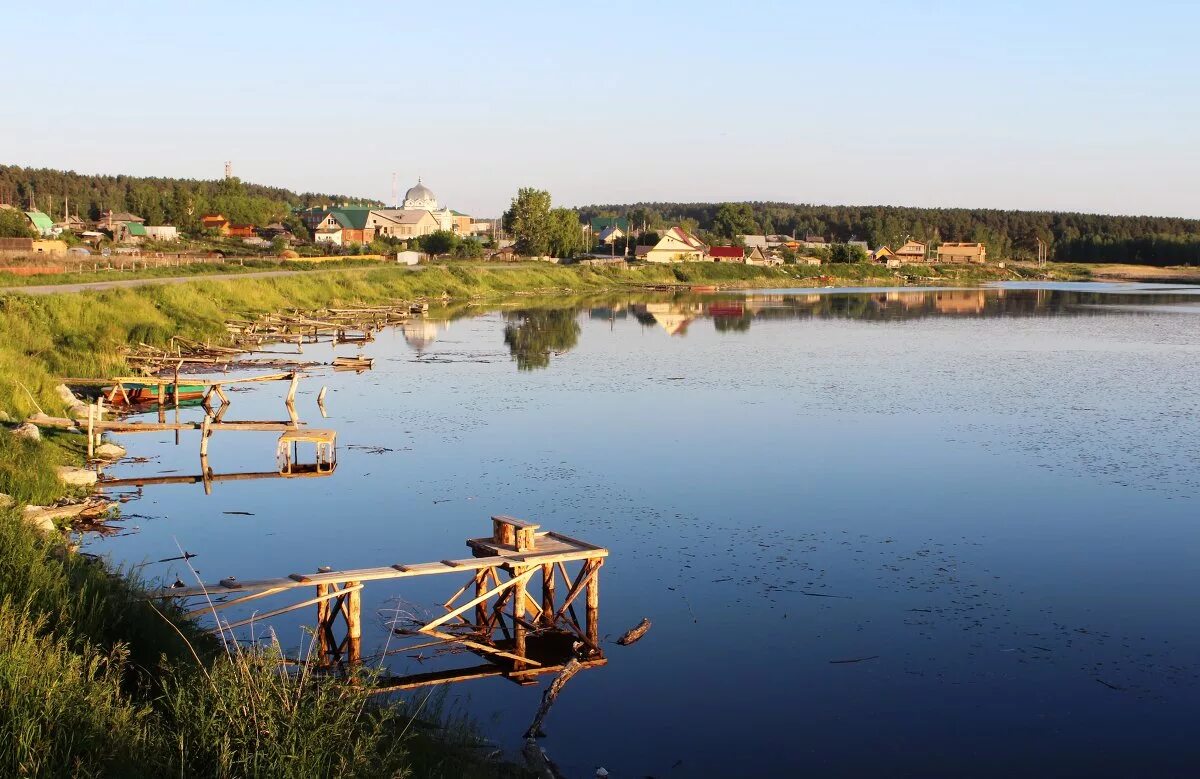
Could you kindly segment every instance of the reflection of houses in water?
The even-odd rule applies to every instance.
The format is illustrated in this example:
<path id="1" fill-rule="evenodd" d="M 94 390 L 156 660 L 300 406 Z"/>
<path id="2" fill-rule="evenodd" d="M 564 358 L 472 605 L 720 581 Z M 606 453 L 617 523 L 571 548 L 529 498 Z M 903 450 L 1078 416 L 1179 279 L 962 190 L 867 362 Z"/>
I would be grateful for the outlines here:
<path id="1" fill-rule="evenodd" d="M 929 293 L 925 292 L 899 291 L 893 291 L 886 292 L 885 299 L 886 303 L 890 304 L 899 305 L 906 309 L 921 308 L 925 307 L 928 303 Z"/>
<path id="2" fill-rule="evenodd" d="M 424 317 L 407 319 L 400 327 L 407 344 L 419 353 L 428 349 L 437 339 L 440 330 L 448 327 L 449 322 L 440 322 Z"/>
<path id="3" fill-rule="evenodd" d="M 614 304 L 616 305 L 603 307 L 593 307 L 588 310 L 589 318 L 595 320 L 627 319 L 629 312 L 626 306 L 619 304 Z"/>
<path id="4" fill-rule="evenodd" d="M 746 295 L 744 304 L 747 312 L 753 315 L 765 310 L 779 308 L 787 303 L 789 296 L 781 294 L 766 295 L 760 294 Z"/>
<path id="5" fill-rule="evenodd" d="M 986 303 L 986 294 L 984 290 L 951 290 L 934 292 L 934 307 L 938 312 L 946 314 L 971 314 L 980 313 L 984 310 Z"/>
<path id="6" fill-rule="evenodd" d="M 671 336 L 686 335 L 686 330 L 691 321 L 703 313 L 703 304 L 648 303 L 643 306 L 645 312 Z"/>

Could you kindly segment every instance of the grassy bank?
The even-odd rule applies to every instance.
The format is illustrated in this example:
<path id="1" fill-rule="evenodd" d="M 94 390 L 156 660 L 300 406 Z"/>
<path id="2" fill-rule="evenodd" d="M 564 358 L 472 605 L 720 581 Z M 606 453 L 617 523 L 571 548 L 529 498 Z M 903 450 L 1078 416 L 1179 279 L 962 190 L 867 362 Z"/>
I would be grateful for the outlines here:
<path id="1" fill-rule="evenodd" d="M 427 726 L 416 727 L 404 706 L 380 706 L 359 687 L 303 674 L 288 674 L 275 659 L 275 650 L 226 652 L 219 642 L 170 608 L 144 601 L 138 584 L 81 555 L 64 554 L 60 544 L 30 531 L 10 508 L 0 512 L 0 776 L 188 777 L 441 776 L 493 776 L 509 772 L 505 766 L 489 763 L 465 741 L 453 741 L 444 732 L 430 737 Z"/>

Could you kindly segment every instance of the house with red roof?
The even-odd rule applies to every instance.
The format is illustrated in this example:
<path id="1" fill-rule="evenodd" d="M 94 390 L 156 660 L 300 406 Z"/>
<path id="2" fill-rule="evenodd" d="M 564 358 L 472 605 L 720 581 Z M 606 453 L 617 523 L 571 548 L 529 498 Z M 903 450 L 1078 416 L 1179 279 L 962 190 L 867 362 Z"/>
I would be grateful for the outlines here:
<path id="1" fill-rule="evenodd" d="M 742 247 L 732 246 L 712 246 L 709 250 L 709 256 L 716 262 L 745 262 L 745 252 Z"/>

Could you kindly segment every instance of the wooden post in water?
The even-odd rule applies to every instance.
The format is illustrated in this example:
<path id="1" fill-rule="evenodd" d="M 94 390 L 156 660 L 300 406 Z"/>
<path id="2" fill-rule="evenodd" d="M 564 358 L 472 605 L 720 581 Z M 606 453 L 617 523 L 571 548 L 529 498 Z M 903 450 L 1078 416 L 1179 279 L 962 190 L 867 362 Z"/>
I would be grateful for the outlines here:
<path id="1" fill-rule="evenodd" d="M 345 617 L 347 625 L 347 662 L 351 669 L 357 666 L 361 660 L 361 590 L 355 589 L 361 585 L 359 581 L 348 581 L 343 584 L 343 588 L 353 590 L 346 595 L 346 606 Z"/>
<path id="2" fill-rule="evenodd" d="M 94 423 L 94 414 L 95 410 L 93 404 L 88 403 L 88 408 L 87 430 L 88 446 L 88 459 L 91 460 L 94 455 L 95 442 Z"/>
<path id="3" fill-rule="evenodd" d="M 477 571 L 475 575 L 475 594 L 476 598 L 481 598 L 487 590 L 486 584 L 491 568 L 482 568 Z M 488 619 L 487 612 L 487 601 L 481 601 L 475 605 L 475 618 L 476 624 L 482 630 Z M 490 630 L 487 637 L 490 639 Z"/>
<path id="4" fill-rule="evenodd" d="M 157 415 L 159 423 L 165 423 L 166 419 L 165 410 L 165 406 L 164 385 L 160 382 L 157 386 L 157 400 L 158 410 Z"/>
<path id="5" fill-rule="evenodd" d="M 328 657 L 328 644 L 326 632 L 328 628 L 330 604 L 329 600 L 322 599 L 316 603 L 317 613 L 316 637 L 317 645 L 318 666 L 325 667 Z M 328 585 L 319 582 L 316 586 L 316 597 L 323 598 L 327 593 Z"/>
<path id="6" fill-rule="evenodd" d="M 598 622 L 599 598 L 599 570 L 603 563 L 599 558 L 590 563 L 595 566 L 595 570 L 586 587 L 586 627 L 587 639 L 590 644 L 589 654 L 599 652 L 599 626 Z"/>
<path id="7" fill-rule="evenodd" d="M 294 406 L 295 397 L 297 390 L 299 377 L 297 373 L 293 373 L 292 375 L 290 387 L 285 401 L 287 406 L 292 407 Z"/>
<path id="8" fill-rule="evenodd" d="M 524 622 L 526 603 L 526 585 L 524 580 L 520 580 L 513 587 L 513 618 L 514 654 L 523 659 L 526 655 L 526 630 Z M 525 569 L 515 565 L 512 569 L 512 577 L 517 578 L 523 574 Z M 513 670 L 522 670 L 526 667 L 522 661 L 513 660 Z"/>
<path id="9" fill-rule="evenodd" d="M 555 571 L 553 563 L 547 563 L 542 565 L 542 605 L 541 622 L 548 627 L 552 626 L 554 622 L 555 600 Z"/>

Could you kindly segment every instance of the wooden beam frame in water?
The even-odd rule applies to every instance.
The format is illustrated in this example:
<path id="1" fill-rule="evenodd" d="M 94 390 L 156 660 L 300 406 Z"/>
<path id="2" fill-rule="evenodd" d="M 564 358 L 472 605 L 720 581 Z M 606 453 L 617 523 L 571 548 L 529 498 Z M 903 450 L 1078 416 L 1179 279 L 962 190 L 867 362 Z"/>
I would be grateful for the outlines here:
<path id="1" fill-rule="evenodd" d="M 536 524 L 504 516 L 493 517 L 493 536 L 466 540 L 475 557 L 340 571 L 321 569 L 314 573 L 242 582 L 229 578 L 215 585 L 159 589 L 149 595 L 153 598 L 205 598 L 205 605 L 187 613 L 193 616 L 288 592 L 313 586 L 316 596 L 230 624 L 218 623 L 217 631 L 231 630 L 315 604 L 318 667 L 352 677 L 361 664 L 361 592 L 366 582 L 446 574 L 469 574 L 469 578 L 442 606 L 446 613 L 402 627 L 394 622 L 389 627 L 394 635 L 425 640 L 416 646 L 391 650 L 388 654 L 431 646 L 473 653 L 488 664 L 389 678 L 373 691 L 387 692 L 488 676 L 502 676 L 520 684 L 532 684 L 538 675 L 558 672 L 572 658 L 581 660 L 587 668 L 606 664 L 599 640 L 599 573 L 609 550 L 553 531 L 539 532 Z M 582 626 L 576 616 L 573 602 L 585 593 L 587 606 Z M 556 604 L 560 576 L 567 590 L 561 605 Z M 528 590 L 541 582 L 540 599 Z M 579 571 L 572 577 L 566 565 L 579 565 Z"/>

